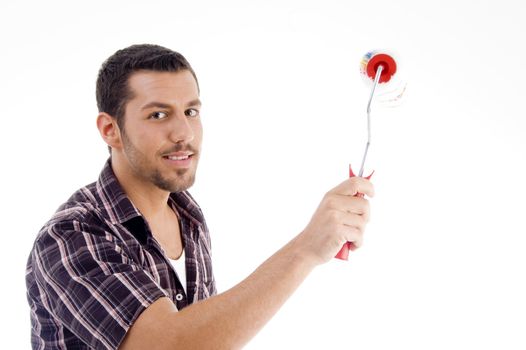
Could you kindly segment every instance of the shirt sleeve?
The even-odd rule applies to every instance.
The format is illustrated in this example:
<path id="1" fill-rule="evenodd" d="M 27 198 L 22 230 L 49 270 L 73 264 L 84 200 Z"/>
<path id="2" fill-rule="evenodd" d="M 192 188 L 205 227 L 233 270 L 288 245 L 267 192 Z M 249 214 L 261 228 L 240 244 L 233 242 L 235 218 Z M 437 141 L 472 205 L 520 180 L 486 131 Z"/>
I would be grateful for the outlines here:
<path id="1" fill-rule="evenodd" d="M 73 223 L 50 226 L 36 243 L 32 255 L 33 267 L 37 284 L 46 296 L 46 307 L 52 315 L 70 331 L 89 346 L 98 349 L 116 349 L 124 338 L 129 328 L 144 309 L 161 297 L 168 295 L 155 281 L 150 274 L 129 257 L 126 251 L 109 233 L 81 230 L 81 224 Z"/>

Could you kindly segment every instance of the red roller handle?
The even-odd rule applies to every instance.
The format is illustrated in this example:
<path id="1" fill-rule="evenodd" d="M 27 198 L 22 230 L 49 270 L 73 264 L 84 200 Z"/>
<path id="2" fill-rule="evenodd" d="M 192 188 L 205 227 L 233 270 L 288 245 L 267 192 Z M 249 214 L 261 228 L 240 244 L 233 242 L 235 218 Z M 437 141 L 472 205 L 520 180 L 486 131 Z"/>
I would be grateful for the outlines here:
<path id="1" fill-rule="evenodd" d="M 346 242 L 342 247 L 335 257 L 335 258 L 348 261 L 349 251 L 352 251 L 356 249 L 354 243 L 350 242 Z M 353 172 L 350 164 L 349 167 L 349 177 L 354 177 L 356 176 Z M 363 198 L 365 194 L 361 193 L 358 193 L 354 196 Z M 365 177 L 366 179 L 370 179 L 374 172 L 374 170 L 369 176 Z"/>

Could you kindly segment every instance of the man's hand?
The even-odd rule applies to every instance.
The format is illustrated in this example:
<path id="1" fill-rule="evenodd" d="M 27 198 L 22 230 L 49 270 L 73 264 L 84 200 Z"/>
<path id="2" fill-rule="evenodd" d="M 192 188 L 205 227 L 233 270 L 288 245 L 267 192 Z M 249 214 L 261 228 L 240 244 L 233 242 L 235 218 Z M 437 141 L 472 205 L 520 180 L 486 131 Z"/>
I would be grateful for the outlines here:
<path id="1" fill-rule="evenodd" d="M 339 185 L 331 190 L 325 195 L 306 228 L 297 238 L 297 243 L 302 245 L 305 254 L 310 254 L 320 264 L 328 261 L 334 257 L 342 247 L 345 242 L 353 242 L 357 248 L 361 246 L 363 241 L 363 234 L 370 215 L 369 201 L 364 198 L 357 197 L 356 194 L 362 193 L 370 197 L 374 197 L 374 189 L 372 184 L 369 180 L 359 177 L 352 177 L 343 182 Z"/>

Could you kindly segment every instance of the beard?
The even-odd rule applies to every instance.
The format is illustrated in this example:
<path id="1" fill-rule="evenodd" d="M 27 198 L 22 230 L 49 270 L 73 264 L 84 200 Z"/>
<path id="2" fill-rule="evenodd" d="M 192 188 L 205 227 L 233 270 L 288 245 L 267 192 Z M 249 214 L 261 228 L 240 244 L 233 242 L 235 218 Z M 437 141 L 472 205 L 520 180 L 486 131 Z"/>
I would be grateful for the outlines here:
<path id="1" fill-rule="evenodd" d="M 146 155 L 137 148 L 122 129 L 122 139 L 124 151 L 129 161 L 130 166 L 136 177 L 152 184 L 162 190 L 170 192 L 181 192 L 186 190 L 194 184 L 195 180 L 195 168 L 183 169 L 175 170 L 175 178 L 169 178 L 161 173 L 160 169 L 156 167 L 148 159 Z M 193 161 L 197 163 L 198 157 L 198 151 L 189 145 L 185 146 L 181 144 L 177 144 L 171 149 L 163 153 L 169 153 L 181 151 L 191 151 L 193 154 Z"/>

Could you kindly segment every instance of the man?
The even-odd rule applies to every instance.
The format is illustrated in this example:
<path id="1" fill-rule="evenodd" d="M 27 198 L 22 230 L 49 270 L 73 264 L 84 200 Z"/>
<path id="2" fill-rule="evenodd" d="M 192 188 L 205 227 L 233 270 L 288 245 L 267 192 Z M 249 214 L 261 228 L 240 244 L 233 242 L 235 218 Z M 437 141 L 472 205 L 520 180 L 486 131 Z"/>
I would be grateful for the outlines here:
<path id="1" fill-rule="evenodd" d="M 233 349 L 242 347 L 260 330 L 316 266 L 332 259 L 347 240 L 359 248 L 369 214 L 368 200 L 355 196 L 358 192 L 373 196 L 373 184 L 362 178 L 347 179 L 326 194 L 305 229 L 243 281 L 226 292 L 217 295 L 211 264 L 210 238 L 202 212 L 187 190 L 193 184 L 201 148 L 202 131 L 198 82 L 194 71 L 183 56 L 163 47 L 152 45 L 135 45 L 116 52 L 102 65 L 97 81 L 98 129 L 111 154 L 97 181 L 77 191 L 56 213 L 38 234 L 28 262 L 26 277 L 32 324 L 32 344 L 35 349 L 91 348 L 104 349 Z"/>

